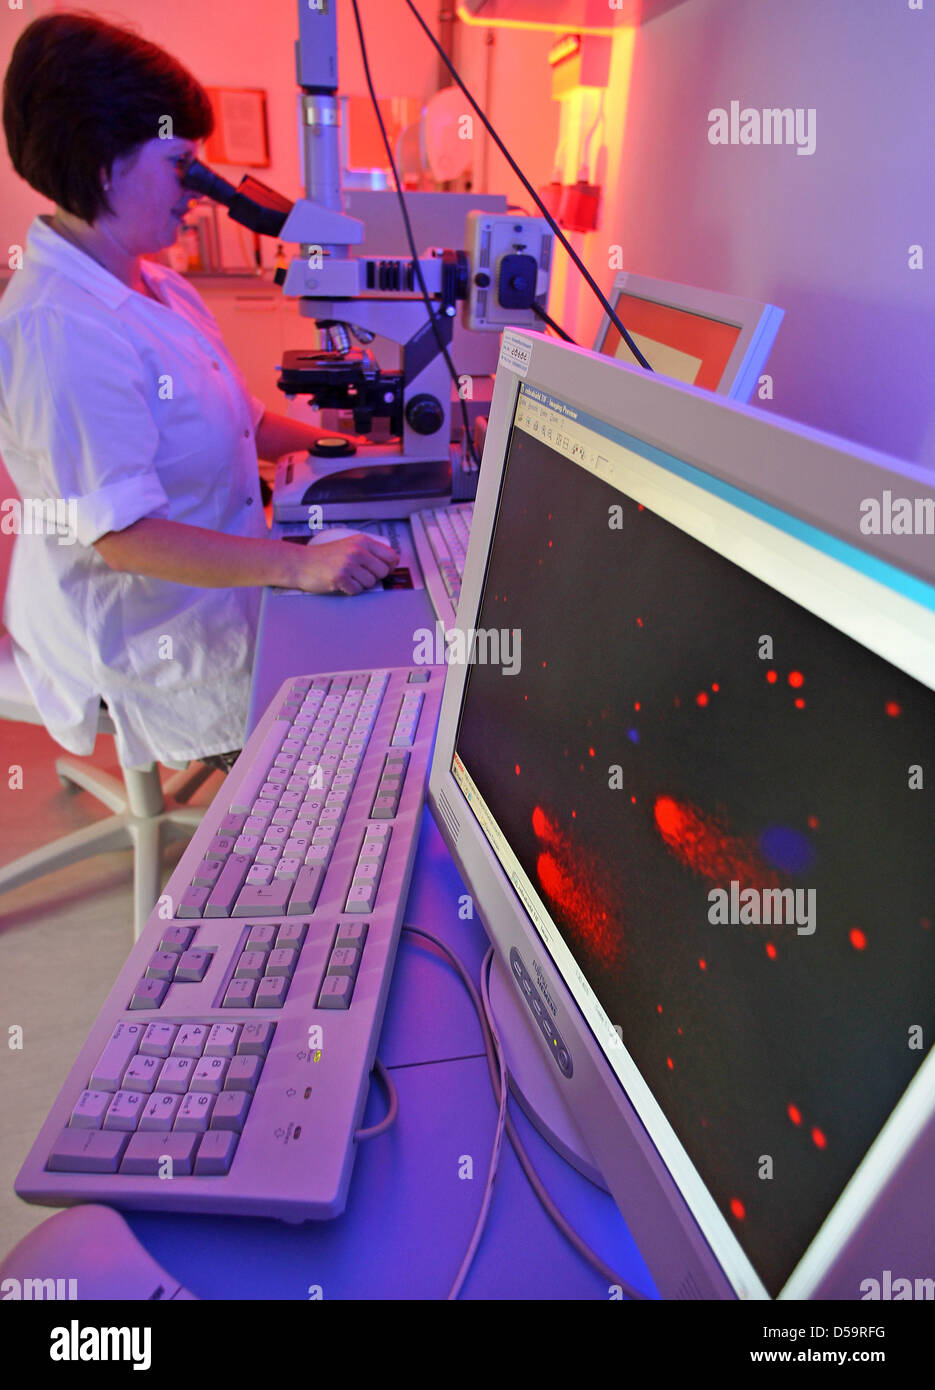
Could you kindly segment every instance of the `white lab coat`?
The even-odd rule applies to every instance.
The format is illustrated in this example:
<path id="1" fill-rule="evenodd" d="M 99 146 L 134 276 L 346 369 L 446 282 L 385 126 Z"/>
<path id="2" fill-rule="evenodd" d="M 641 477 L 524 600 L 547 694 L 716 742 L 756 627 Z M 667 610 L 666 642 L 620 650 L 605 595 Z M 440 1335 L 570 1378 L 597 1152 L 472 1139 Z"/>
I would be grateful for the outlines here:
<path id="1" fill-rule="evenodd" d="M 60 499 L 60 519 L 75 515 L 77 535 L 19 534 L 15 542 L 4 611 L 19 669 L 52 737 L 74 754 L 87 754 L 94 748 L 100 700 L 105 700 L 117 730 L 117 754 L 124 767 L 165 759 L 178 763 L 242 746 L 260 594 L 255 588 L 202 589 L 110 570 L 92 546 L 99 537 L 150 516 L 246 536 L 268 535 L 260 499 L 255 434 L 264 410 L 224 347 L 219 327 L 195 289 L 180 274 L 153 262 L 142 261 L 142 274 L 161 302 L 132 290 L 38 217 L 29 230 L 23 267 L 15 271 L 0 304 L 0 453 L 22 499 Z"/>

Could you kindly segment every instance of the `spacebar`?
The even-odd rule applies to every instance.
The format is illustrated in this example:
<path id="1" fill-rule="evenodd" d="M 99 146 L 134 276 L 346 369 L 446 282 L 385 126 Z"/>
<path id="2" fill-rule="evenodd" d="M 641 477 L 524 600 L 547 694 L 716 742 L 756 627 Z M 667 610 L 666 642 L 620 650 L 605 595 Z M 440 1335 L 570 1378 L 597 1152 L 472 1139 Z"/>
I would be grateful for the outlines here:
<path id="1" fill-rule="evenodd" d="M 268 772 L 291 726 L 287 720 L 277 719 L 273 723 L 262 743 L 253 756 L 248 773 L 235 794 L 229 806 L 230 813 L 239 814 L 249 813 L 257 799 L 259 789 L 266 782 Z"/>

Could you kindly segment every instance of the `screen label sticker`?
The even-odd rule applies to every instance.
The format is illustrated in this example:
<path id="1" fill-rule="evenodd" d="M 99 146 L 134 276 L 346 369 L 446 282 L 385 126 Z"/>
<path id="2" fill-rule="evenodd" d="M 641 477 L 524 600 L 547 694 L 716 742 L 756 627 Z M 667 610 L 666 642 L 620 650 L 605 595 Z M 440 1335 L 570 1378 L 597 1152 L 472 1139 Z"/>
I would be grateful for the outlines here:
<path id="1" fill-rule="evenodd" d="M 500 366 L 505 366 L 525 379 L 528 371 L 532 346 L 530 341 L 510 330 L 506 330 L 503 335 L 499 361 Z"/>

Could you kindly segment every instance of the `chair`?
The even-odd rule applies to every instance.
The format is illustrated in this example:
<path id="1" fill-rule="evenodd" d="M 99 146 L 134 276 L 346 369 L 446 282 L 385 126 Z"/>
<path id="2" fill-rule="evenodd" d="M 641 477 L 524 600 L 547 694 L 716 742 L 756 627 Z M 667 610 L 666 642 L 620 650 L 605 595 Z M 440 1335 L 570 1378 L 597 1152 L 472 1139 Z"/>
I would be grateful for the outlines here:
<path id="1" fill-rule="evenodd" d="M 55 768 L 62 785 L 83 788 L 115 814 L 57 840 L 0 869 L 0 893 L 98 853 L 132 847 L 134 851 L 134 940 L 138 937 L 161 892 L 161 851 L 164 843 L 176 839 L 188 839 L 203 817 L 204 809 L 165 804 L 164 792 L 177 804 L 186 801 L 215 770 L 200 763 L 175 775 L 162 788 L 157 764 L 123 769 L 123 781 L 68 756 L 56 759 Z M 39 725 L 43 722 L 15 663 L 10 635 L 0 636 L 0 718 Z M 116 730 L 106 710 L 102 705 L 97 731 L 112 735 Z"/>

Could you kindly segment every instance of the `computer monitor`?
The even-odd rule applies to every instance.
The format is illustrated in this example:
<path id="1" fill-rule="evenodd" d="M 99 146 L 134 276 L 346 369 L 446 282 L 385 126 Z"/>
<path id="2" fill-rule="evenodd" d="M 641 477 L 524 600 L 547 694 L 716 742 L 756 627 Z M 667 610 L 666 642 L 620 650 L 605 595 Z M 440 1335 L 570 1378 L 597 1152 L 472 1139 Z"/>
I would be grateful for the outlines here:
<path id="1" fill-rule="evenodd" d="M 870 1281 L 935 1275 L 935 807 L 929 787 L 935 767 L 935 493 L 922 470 L 792 423 L 527 332 L 505 332 L 458 615 L 474 660 L 460 662 L 453 642 L 430 780 L 429 803 L 502 963 L 524 1046 L 534 1046 L 623 1214 L 663 1297 L 866 1297 Z"/>
<path id="2" fill-rule="evenodd" d="M 621 271 L 615 278 L 608 302 L 655 372 L 742 401 L 748 401 L 756 387 L 785 312 L 773 305 Z M 605 314 L 595 339 L 594 350 L 629 364 L 637 364 L 632 352 Z"/>

